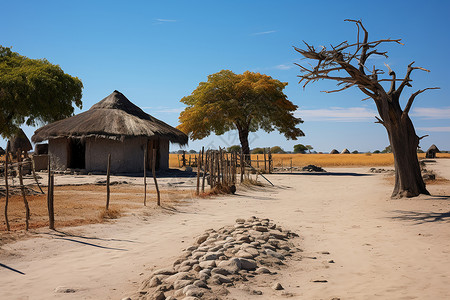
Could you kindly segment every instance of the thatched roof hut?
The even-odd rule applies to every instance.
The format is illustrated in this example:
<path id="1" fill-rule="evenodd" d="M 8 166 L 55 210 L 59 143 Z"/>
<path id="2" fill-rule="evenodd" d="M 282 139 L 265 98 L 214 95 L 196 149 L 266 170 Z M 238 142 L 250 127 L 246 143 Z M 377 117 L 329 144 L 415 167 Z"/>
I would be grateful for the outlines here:
<path id="1" fill-rule="evenodd" d="M 106 157 L 109 152 L 112 156 L 112 164 L 111 169 L 115 172 L 139 172 L 143 170 L 144 149 L 146 148 L 150 163 L 152 149 L 158 149 L 157 165 L 162 168 L 168 168 L 168 156 L 169 142 L 185 145 L 188 141 L 188 135 L 144 112 L 130 101 L 121 92 L 115 91 L 93 106 L 87 111 L 66 119 L 55 122 L 36 130 L 32 138 L 33 143 L 49 140 L 49 154 L 58 158 L 60 162 L 57 168 L 80 168 L 95 171 L 106 171 Z"/>
<path id="2" fill-rule="evenodd" d="M 332 154 L 339 154 L 339 152 L 335 149 L 334 149 L 329 153 Z"/>
<path id="3" fill-rule="evenodd" d="M 440 151 L 437 147 L 437 146 L 433 144 L 434 145 L 431 145 L 429 149 L 426 152 L 426 158 L 436 158 L 436 153 L 439 153 Z"/>
<path id="4" fill-rule="evenodd" d="M 341 153 L 342 154 L 350 154 L 350 151 L 346 148 L 342 150 Z"/>
<path id="5" fill-rule="evenodd" d="M 23 151 L 28 151 L 32 150 L 32 146 L 28 138 L 21 128 L 9 141 L 10 148 L 8 149 L 11 154 L 16 155 L 17 151 L 20 149 Z"/>
<path id="6" fill-rule="evenodd" d="M 127 99 L 124 95 L 116 90 L 111 94 L 93 106 L 87 111 L 66 119 L 54 122 L 35 131 L 32 140 L 35 143 L 62 137 L 66 138 L 71 137 L 88 137 L 105 138 L 119 140 L 123 140 L 124 138 L 141 136 L 155 139 L 160 138 L 166 138 L 171 142 L 183 145 L 187 144 L 188 138 L 186 134 L 146 113 Z"/>

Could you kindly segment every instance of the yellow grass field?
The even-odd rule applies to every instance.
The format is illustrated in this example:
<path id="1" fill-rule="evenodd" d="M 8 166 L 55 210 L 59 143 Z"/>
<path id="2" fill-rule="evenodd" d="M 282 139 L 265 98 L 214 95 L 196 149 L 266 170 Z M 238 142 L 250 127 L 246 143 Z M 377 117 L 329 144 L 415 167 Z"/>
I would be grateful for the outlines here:
<path id="1" fill-rule="evenodd" d="M 302 167 L 311 164 L 322 167 L 336 167 L 359 166 L 392 166 L 394 162 L 392 153 L 380 154 L 273 154 L 274 165 L 275 167 L 290 166 L 292 158 L 292 165 L 295 167 Z M 179 168 L 179 159 L 181 159 L 181 155 L 175 154 L 170 154 L 169 164 L 170 168 Z M 450 158 L 450 153 L 438 153 L 437 158 Z M 264 156 L 260 154 L 258 155 L 252 155 L 252 160 L 257 160 L 255 159 L 263 160 Z M 193 162 L 196 155 L 192 154 L 186 154 L 186 158 L 189 162 L 189 156 Z M 425 153 L 418 154 L 419 159 L 425 158 Z M 264 163 L 260 162 L 261 167 Z"/>

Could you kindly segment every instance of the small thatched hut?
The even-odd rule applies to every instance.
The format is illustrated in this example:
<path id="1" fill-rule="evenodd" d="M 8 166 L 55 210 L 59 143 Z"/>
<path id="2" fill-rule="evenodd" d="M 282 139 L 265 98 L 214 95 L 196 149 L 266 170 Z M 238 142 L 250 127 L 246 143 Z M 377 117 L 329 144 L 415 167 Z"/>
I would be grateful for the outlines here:
<path id="1" fill-rule="evenodd" d="M 176 143 L 183 145 L 188 143 L 188 136 L 180 131 L 146 113 L 132 103 L 121 92 L 115 91 L 93 106 L 87 111 L 66 119 L 54 122 L 35 131 L 31 141 L 37 143 L 48 139 L 49 143 L 48 151 L 54 168 L 61 169 L 72 168 L 104 172 L 107 168 L 107 155 L 111 153 L 111 172 L 118 173 L 134 173 L 143 171 L 144 152 L 147 148 L 147 169 L 151 169 L 152 159 L 152 149 L 156 149 L 157 153 L 156 165 L 157 169 L 167 169 L 169 157 L 169 142 Z"/>
<path id="2" fill-rule="evenodd" d="M 346 147 L 345 150 L 344 148 L 340 154 L 350 154 L 350 152 Z"/>
<path id="3" fill-rule="evenodd" d="M 9 141 L 9 147 L 8 151 L 13 154 L 14 157 L 16 155 L 18 150 L 21 149 L 21 151 L 28 151 L 32 150 L 32 146 L 28 138 L 21 128 Z"/>
<path id="4" fill-rule="evenodd" d="M 439 153 L 440 152 L 436 145 L 433 144 L 426 152 L 426 158 L 436 158 L 436 153 Z"/>
<path id="5" fill-rule="evenodd" d="M 339 154 L 339 152 L 335 149 L 334 149 L 329 153 L 332 154 Z"/>

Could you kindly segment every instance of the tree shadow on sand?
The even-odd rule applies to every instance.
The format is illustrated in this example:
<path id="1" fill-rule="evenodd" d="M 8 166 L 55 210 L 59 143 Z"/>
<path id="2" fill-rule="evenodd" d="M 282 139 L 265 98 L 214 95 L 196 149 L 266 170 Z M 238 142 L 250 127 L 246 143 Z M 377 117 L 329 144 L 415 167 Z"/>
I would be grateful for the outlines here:
<path id="1" fill-rule="evenodd" d="M 450 223 L 450 211 L 446 212 L 422 212 L 410 211 L 396 210 L 393 212 L 399 215 L 391 218 L 398 220 L 405 221 L 410 221 L 415 222 L 415 225 L 423 224 L 428 223 Z"/>

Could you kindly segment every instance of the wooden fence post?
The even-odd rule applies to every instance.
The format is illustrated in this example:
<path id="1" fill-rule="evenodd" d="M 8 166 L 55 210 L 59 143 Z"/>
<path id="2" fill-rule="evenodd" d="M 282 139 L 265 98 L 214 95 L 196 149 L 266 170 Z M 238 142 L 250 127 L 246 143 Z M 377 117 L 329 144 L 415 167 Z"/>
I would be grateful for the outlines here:
<path id="1" fill-rule="evenodd" d="M 185 167 L 186 165 L 186 160 L 185 155 L 186 151 L 184 150 L 183 149 L 182 158 L 182 167 Z"/>
<path id="2" fill-rule="evenodd" d="M 201 163 L 201 151 L 200 151 L 198 156 L 197 165 L 197 182 L 196 191 L 196 195 L 199 195 L 200 191 L 200 179 Z"/>
<path id="3" fill-rule="evenodd" d="M 107 163 L 107 174 L 106 185 L 107 193 L 106 206 L 106 210 L 110 209 L 109 208 L 110 196 L 110 174 L 111 158 L 111 154 L 108 154 Z"/>
<path id="4" fill-rule="evenodd" d="M 146 190 L 147 192 L 147 183 L 146 179 L 147 165 L 147 146 L 146 144 L 144 151 L 144 206 L 146 206 L 146 201 L 147 195 Z"/>
<path id="5" fill-rule="evenodd" d="M 266 152 L 266 148 L 264 148 L 264 169 L 267 173 L 267 163 Z"/>
<path id="6" fill-rule="evenodd" d="M 160 194 L 156 177 L 156 159 L 157 149 L 153 149 L 152 152 L 152 172 L 156 189 L 157 195 L 157 205 L 160 206 Z"/>
<path id="7" fill-rule="evenodd" d="M 54 174 L 51 174 L 50 177 L 50 191 L 49 200 L 50 198 L 49 205 L 50 210 L 49 219 L 49 229 L 55 230 L 54 219 Z"/>
<path id="8" fill-rule="evenodd" d="M 240 183 L 243 183 L 244 179 L 244 165 L 243 152 L 241 149 L 240 162 Z"/>
<path id="9" fill-rule="evenodd" d="M 8 175 L 8 169 L 9 153 L 10 143 L 8 140 L 6 149 L 5 166 L 5 180 L 6 196 L 4 212 L 5 217 L 5 221 L 7 229 L 7 231 L 10 231 L 10 227 L 9 223 L 8 214 L 9 194 Z"/>
<path id="10" fill-rule="evenodd" d="M 22 171 L 22 152 L 20 149 L 17 151 L 18 169 L 20 186 L 26 211 L 26 229 L 28 232 L 29 226 L 30 212 L 28 202 L 26 198 L 26 194 L 25 189 L 23 182 Z"/>
<path id="11" fill-rule="evenodd" d="M 32 173 L 36 183 L 42 194 L 44 194 L 44 193 L 40 185 L 35 172 L 35 163 L 33 157 L 31 158 L 32 166 Z"/>
<path id="12" fill-rule="evenodd" d="M 205 189 L 205 184 L 206 174 L 208 166 L 208 153 L 207 151 L 205 156 L 204 147 L 202 147 L 202 163 L 203 167 L 202 188 L 202 193 L 204 193 Z"/>
<path id="13" fill-rule="evenodd" d="M 292 158 L 291 156 L 290 163 L 290 171 L 292 174 L 293 170 L 293 163 Z"/>
<path id="14" fill-rule="evenodd" d="M 49 218 L 49 229 L 54 229 L 54 214 L 53 205 L 52 190 L 53 180 L 51 173 L 51 157 L 52 156 L 48 155 L 48 183 L 47 198 L 47 202 Z"/>

